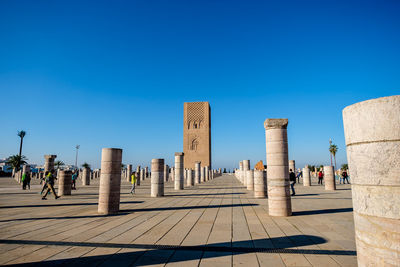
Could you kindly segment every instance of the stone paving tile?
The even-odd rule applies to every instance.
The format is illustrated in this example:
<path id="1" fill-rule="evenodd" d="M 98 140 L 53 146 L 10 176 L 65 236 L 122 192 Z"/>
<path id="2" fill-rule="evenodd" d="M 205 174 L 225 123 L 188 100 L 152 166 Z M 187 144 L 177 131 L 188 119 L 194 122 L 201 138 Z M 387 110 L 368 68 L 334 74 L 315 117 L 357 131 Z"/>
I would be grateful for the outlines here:
<path id="1" fill-rule="evenodd" d="M 268 213 L 268 199 L 254 199 L 252 192 L 248 191 L 232 175 L 224 175 L 211 181 L 180 191 L 174 191 L 172 182 L 167 182 L 165 188 L 166 196 L 162 198 L 149 198 L 150 185 L 148 178 L 139 186 L 134 196 L 129 194 L 130 186 L 123 178 L 121 188 L 121 212 L 116 216 L 102 216 L 97 214 L 98 180 L 91 180 L 91 186 L 78 186 L 78 190 L 72 191 L 72 195 L 55 200 L 50 197 L 46 201 L 42 201 L 37 193 L 42 188 L 38 185 L 33 185 L 31 190 L 23 191 L 11 178 L 0 178 L 0 264 L 10 264 L 39 262 L 43 265 L 60 266 L 82 265 L 89 266 L 231 266 L 235 265 L 256 266 L 356 266 L 354 231 L 350 185 L 338 185 L 339 190 L 332 192 L 325 191 L 323 186 L 318 186 L 313 178 L 313 186 L 307 187 L 296 184 L 296 196 L 292 198 L 293 216 L 284 218 L 270 217 Z"/>

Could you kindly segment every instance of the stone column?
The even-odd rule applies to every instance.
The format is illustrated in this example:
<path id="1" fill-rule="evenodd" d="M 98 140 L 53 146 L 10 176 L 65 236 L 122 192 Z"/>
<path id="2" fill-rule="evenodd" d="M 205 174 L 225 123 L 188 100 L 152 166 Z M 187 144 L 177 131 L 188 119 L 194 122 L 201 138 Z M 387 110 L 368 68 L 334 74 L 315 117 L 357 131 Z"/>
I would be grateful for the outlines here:
<path id="1" fill-rule="evenodd" d="M 253 191 L 254 189 L 254 170 L 247 170 L 246 173 L 247 186 L 247 190 L 249 190 Z"/>
<path id="2" fill-rule="evenodd" d="M 90 168 L 83 168 L 82 177 L 82 185 L 85 186 L 90 185 Z"/>
<path id="3" fill-rule="evenodd" d="M 306 164 L 305 168 L 302 169 L 303 175 L 303 186 L 311 186 L 311 182 L 310 173 L 309 166 L 307 165 Z"/>
<path id="4" fill-rule="evenodd" d="M 194 180 L 193 173 L 192 169 L 189 169 L 187 175 L 187 185 L 188 187 L 193 186 L 194 186 Z"/>
<path id="5" fill-rule="evenodd" d="M 358 266 L 399 266 L 400 260 L 400 128 L 400 95 L 385 97 L 365 101 L 346 107 L 343 111 L 343 119 L 348 163 L 351 182 L 354 219 Z"/>
<path id="6" fill-rule="evenodd" d="M 214 171 L 212 171 L 211 174 L 211 178 L 213 181 L 214 177 Z"/>
<path id="7" fill-rule="evenodd" d="M 205 182 L 205 167 L 201 167 L 200 170 L 200 181 L 201 183 Z"/>
<path id="8" fill-rule="evenodd" d="M 164 182 L 167 182 L 169 178 L 169 166 L 165 164 L 163 168 L 165 169 L 163 169 L 164 173 L 163 174 L 164 178 Z"/>
<path id="9" fill-rule="evenodd" d="M 160 197 L 164 196 L 164 159 L 152 159 L 151 166 L 151 197 Z"/>
<path id="10" fill-rule="evenodd" d="M 140 180 L 143 181 L 144 181 L 145 177 L 144 178 L 145 174 L 145 170 L 143 169 L 141 169 L 140 172 Z"/>
<path id="11" fill-rule="evenodd" d="M 44 171 L 45 172 L 54 170 L 54 165 L 55 157 L 56 159 L 57 155 L 45 155 L 44 158 L 45 158 Z"/>
<path id="12" fill-rule="evenodd" d="M 244 186 L 248 187 L 247 186 L 247 171 L 250 170 L 250 160 L 243 160 L 243 167 L 242 178 Z"/>
<path id="13" fill-rule="evenodd" d="M 336 185 L 335 181 L 334 168 L 333 166 L 324 166 L 324 174 L 325 186 L 325 190 L 336 190 Z"/>
<path id="14" fill-rule="evenodd" d="M 266 198 L 267 196 L 267 185 L 266 172 L 264 171 L 258 170 L 254 170 L 254 197 L 257 198 Z"/>
<path id="15" fill-rule="evenodd" d="M 239 164 L 239 179 L 241 183 L 244 183 L 242 176 L 243 170 L 243 161 L 240 161 Z"/>
<path id="16" fill-rule="evenodd" d="M 288 163 L 288 154 L 287 131 L 288 119 L 267 119 L 264 124 L 266 131 L 266 159 L 268 167 L 267 169 L 268 185 L 268 194 L 269 216 L 291 216 L 292 212 L 291 204 L 290 191 Z"/>
<path id="17" fill-rule="evenodd" d="M 138 164 L 136 171 L 135 176 L 136 174 L 136 184 L 139 185 L 141 184 L 140 177 L 141 166 L 139 165 Z"/>
<path id="18" fill-rule="evenodd" d="M 67 195 L 71 195 L 72 181 L 72 171 L 66 170 L 61 170 L 59 171 L 58 182 L 58 195 L 60 196 Z"/>
<path id="19" fill-rule="evenodd" d="M 131 182 L 132 166 L 132 164 L 128 164 L 126 170 L 126 180 L 129 182 Z"/>
<path id="20" fill-rule="evenodd" d="M 195 162 L 195 184 L 199 184 L 200 182 L 201 170 L 200 172 L 201 167 L 201 163 L 199 162 Z"/>
<path id="21" fill-rule="evenodd" d="M 295 164 L 295 160 L 289 160 L 289 170 L 290 172 L 290 168 L 294 173 L 296 173 Z"/>
<path id="22" fill-rule="evenodd" d="M 205 166 L 204 172 L 205 174 L 205 179 L 203 180 L 208 181 L 209 179 L 209 166 Z"/>
<path id="23" fill-rule="evenodd" d="M 172 167 L 170 169 L 170 177 L 172 181 L 175 181 L 175 169 L 176 168 Z"/>
<path id="24" fill-rule="evenodd" d="M 183 190 L 184 188 L 184 173 L 183 175 L 184 169 L 184 153 L 180 152 L 176 152 L 178 153 L 175 153 L 175 185 L 174 189 L 177 190 Z"/>
<path id="25" fill-rule="evenodd" d="M 101 167 L 101 171 L 99 193 L 99 197 L 98 212 L 102 214 L 111 214 L 119 212 L 120 198 L 121 172 L 122 154 L 122 149 L 114 148 L 103 148 L 102 151 Z"/>

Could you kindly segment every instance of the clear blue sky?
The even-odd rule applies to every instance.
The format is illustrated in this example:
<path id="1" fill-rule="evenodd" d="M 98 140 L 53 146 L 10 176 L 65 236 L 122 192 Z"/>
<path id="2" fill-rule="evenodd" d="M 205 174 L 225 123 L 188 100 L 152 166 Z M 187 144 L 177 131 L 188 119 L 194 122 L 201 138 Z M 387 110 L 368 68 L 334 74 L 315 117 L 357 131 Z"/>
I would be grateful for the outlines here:
<path id="1" fill-rule="evenodd" d="M 100 167 L 101 147 L 118 147 L 123 149 L 123 163 L 149 165 L 151 158 L 165 158 L 168 164 L 173 164 L 173 152 L 182 151 L 183 101 L 209 101 L 212 109 L 212 154 L 214 167 L 236 167 L 239 160 L 250 159 L 254 163 L 261 159 L 265 162 L 265 131 L 262 124 L 266 118 L 288 118 L 289 151 L 290 159 L 295 159 L 299 168 L 307 164 L 329 164 L 328 139 L 332 138 L 339 148 L 337 159 L 339 165 L 346 162 L 346 157 L 341 110 L 348 105 L 368 99 L 400 93 L 400 1 L 181 1 L 24 1 L 2 0 L 0 4 L 0 94 L 1 98 L 0 159 L 18 153 L 19 145 L 17 130 L 27 130 L 23 151 L 31 163 L 43 164 L 43 154 L 55 154 L 66 163 L 74 164 L 75 144 L 81 144 L 79 163 L 86 161 L 94 167 Z"/>

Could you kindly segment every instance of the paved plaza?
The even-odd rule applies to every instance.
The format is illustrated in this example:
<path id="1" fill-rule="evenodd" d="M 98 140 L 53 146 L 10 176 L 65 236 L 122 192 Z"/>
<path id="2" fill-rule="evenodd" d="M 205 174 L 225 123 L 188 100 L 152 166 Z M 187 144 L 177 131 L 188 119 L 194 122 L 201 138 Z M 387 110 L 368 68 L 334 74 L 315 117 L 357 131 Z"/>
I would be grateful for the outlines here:
<path id="1" fill-rule="evenodd" d="M 73 266 L 81 265 L 90 266 L 120 265 L 125 266 L 262 266 L 357 266 L 351 193 L 350 185 L 338 185 L 336 191 L 325 191 L 323 186 L 317 186 L 313 177 L 311 188 L 296 184 L 296 196 L 292 197 L 293 217 L 269 217 L 268 212 L 268 199 L 255 199 L 252 192 L 247 191 L 233 175 L 225 174 L 212 180 L 181 191 L 175 191 L 173 182 L 166 182 L 164 198 L 150 198 L 150 178 L 146 179 L 138 188 L 135 197 L 129 194 L 130 184 L 123 179 L 121 187 L 121 199 L 120 212 L 112 217 L 97 214 L 98 192 L 98 179 L 92 180 L 90 186 L 78 186 L 78 190 L 73 190 L 71 196 L 64 196 L 57 200 L 52 196 L 48 196 L 47 200 L 41 200 L 39 193 L 41 187 L 37 184 L 32 186 L 31 190 L 23 191 L 12 178 L 0 178 L 0 265 L 8 265 L 25 263 Z M 82 183 L 78 179 L 77 186 Z"/>

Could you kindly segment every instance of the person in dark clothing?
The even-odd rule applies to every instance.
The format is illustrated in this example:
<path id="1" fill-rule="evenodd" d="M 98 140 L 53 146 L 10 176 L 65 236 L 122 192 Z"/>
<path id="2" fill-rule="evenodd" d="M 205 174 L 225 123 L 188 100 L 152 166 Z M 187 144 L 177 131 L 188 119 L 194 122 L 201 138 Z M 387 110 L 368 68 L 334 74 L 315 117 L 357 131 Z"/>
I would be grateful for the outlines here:
<path id="1" fill-rule="evenodd" d="M 344 185 L 346 180 L 348 184 L 350 184 L 348 179 L 348 175 L 346 170 L 344 170 L 341 175 L 342 177 L 343 183 Z"/>
<path id="2" fill-rule="evenodd" d="M 290 195 L 294 196 L 295 194 L 294 185 L 296 182 L 296 176 L 294 172 L 293 173 L 292 169 L 290 169 L 289 177 L 291 189 L 292 190 L 292 194 Z"/>
<path id="3" fill-rule="evenodd" d="M 322 181 L 324 176 L 323 172 L 320 170 L 318 173 L 318 184 L 321 184 L 322 186 L 323 182 Z"/>
<path id="4" fill-rule="evenodd" d="M 27 186 L 30 191 L 31 174 L 32 173 L 28 172 L 27 171 L 26 176 L 24 183 L 25 181 L 25 187 Z"/>
<path id="5" fill-rule="evenodd" d="M 42 200 L 46 200 L 46 198 L 47 194 L 51 191 L 54 195 L 56 200 L 57 199 L 59 198 L 56 193 L 54 189 L 54 183 L 57 178 L 53 175 L 53 172 L 55 171 L 50 171 L 46 177 L 47 189 L 45 192 L 44 196 L 42 196 Z"/>

